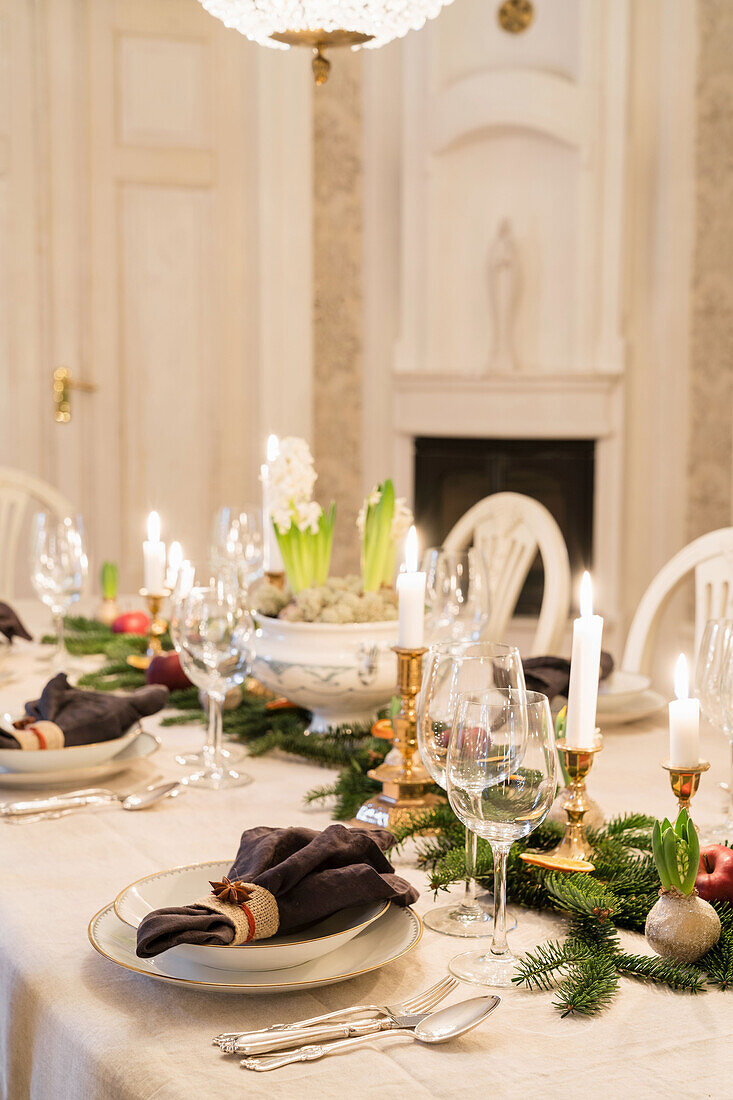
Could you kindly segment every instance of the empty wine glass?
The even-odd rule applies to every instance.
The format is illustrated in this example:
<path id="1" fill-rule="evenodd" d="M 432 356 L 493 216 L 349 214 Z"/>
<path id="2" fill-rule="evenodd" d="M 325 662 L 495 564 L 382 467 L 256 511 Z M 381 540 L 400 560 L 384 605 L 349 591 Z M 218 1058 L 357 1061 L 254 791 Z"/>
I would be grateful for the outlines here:
<path id="1" fill-rule="evenodd" d="M 499 688 L 476 694 L 461 695 L 448 747 L 446 772 L 447 790 L 451 807 L 467 828 L 490 842 L 494 865 L 494 921 L 492 942 L 487 953 L 469 952 L 457 956 L 448 964 L 452 974 L 462 980 L 483 985 L 505 986 L 510 984 L 517 960 L 508 947 L 506 936 L 506 870 L 508 853 L 514 841 L 528 835 L 542 823 L 550 809 L 555 795 L 557 766 L 552 718 L 548 698 L 538 693 Z"/>
<path id="2" fill-rule="evenodd" d="M 423 558 L 423 570 L 426 574 L 426 596 L 427 612 L 425 622 L 426 637 L 432 642 L 479 640 L 489 617 L 489 578 L 485 560 L 481 551 L 475 547 L 463 551 L 449 550 L 441 547 L 428 549 Z"/>
<path id="3" fill-rule="evenodd" d="M 418 745 L 422 761 L 435 782 L 445 790 L 446 784 L 445 770 L 449 739 L 461 694 L 486 690 L 493 687 L 511 688 L 521 691 L 526 687 L 520 655 L 515 647 L 501 643 L 466 642 L 462 643 L 443 643 L 432 646 L 427 656 L 418 707 Z M 477 848 L 477 834 L 466 829 L 466 848 L 465 857 L 466 875 L 464 895 L 461 901 L 434 907 L 424 916 L 424 923 L 434 931 L 462 937 L 475 937 L 489 934 L 493 917 L 477 902 L 475 876 Z"/>
<path id="4" fill-rule="evenodd" d="M 182 645 L 180 626 L 183 607 L 186 598 L 194 585 L 196 570 L 191 561 L 187 559 L 180 562 L 170 600 L 169 635 L 179 658 L 182 670 L 193 683 L 194 681 L 192 674 L 193 661 Z M 184 766 L 203 766 L 205 762 L 203 749 L 197 752 L 176 754 L 175 761 Z M 220 751 L 222 760 L 229 764 L 241 760 L 245 755 L 244 750 L 238 747 L 229 747 L 222 744 Z"/>
<path id="5" fill-rule="evenodd" d="M 88 568 L 88 562 L 84 546 L 82 521 L 80 516 L 60 518 L 46 512 L 39 512 L 33 516 L 30 559 L 31 579 L 34 589 L 43 603 L 52 613 L 56 638 L 56 646 L 49 658 L 57 668 L 61 668 L 68 663 L 65 647 L 64 618 L 73 603 L 78 600 Z"/>
<path id="6" fill-rule="evenodd" d="M 727 789 L 727 810 L 724 822 L 714 829 L 712 838 L 727 841 L 733 839 L 733 622 L 725 620 L 727 630 L 722 630 L 720 641 L 725 643 L 720 661 L 718 723 L 719 727 L 729 740 L 730 750 L 730 762 Z"/>
<path id="7" fill-rule="evenodd" d="M 195 685 L 206 691 L 208 699 L 208 731 L 203 753 L 203 769 L 186 777 L 187 784 L 213 789 L 221 789 L 251 783 L 251 777 L 229 766 L 222 747 L 222 710 L 227 690 L 236 684 L 241 684 L 249 673 L 253 624 L 243 602 L 242 594 L 229 575 L 216 575 L 209 583 L 199 584 L 192 570 L 187 572 L 182 583 L 192 582 L 187 592 L 181 589 L 176 607 L 174 630 L 183 669 Z"/>
<path id="8" fill-rule="evenodd" d="M 211 549 L 212 565 L 218 570 L 228 567 L 232 569 L 241 587 L 246 591 L 252 583 L 263 575 L 263 540 L 261 508 L 248 504 L 241 508 L 234 508 L 227 506 L 220 508 L 215 517 Z"/>
<path id="9" fill-rule="evenodd" d="M 699 699 L 703 715 L 711 725 L 718 727 L 722 726 L 723 718 L 721 706 L 721 691 L 724 666 L 724 658 L 730 639 L 733 634 L 733 621 L 725 618 L 707 621 L 702 637 L 695 668 L 695 695 Z"/>

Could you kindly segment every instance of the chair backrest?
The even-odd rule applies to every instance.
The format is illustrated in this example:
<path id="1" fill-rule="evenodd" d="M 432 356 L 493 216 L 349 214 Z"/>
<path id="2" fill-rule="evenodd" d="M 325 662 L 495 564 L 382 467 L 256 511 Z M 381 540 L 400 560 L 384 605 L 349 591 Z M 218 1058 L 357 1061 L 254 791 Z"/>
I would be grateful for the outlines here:
<path id="1" fill-rule="evenodd" d="M 12 598 L 15 590 L 15 570 L 20 536 L 30 507 L 37 505 L 40 510 L 50 511 L 61 518 L 74 513 L 74 509 L 65 497 L 52 486 L 28 473 L 9 467 L 0 467 L 0 597 Z"/>
<path id="2" fill-rule="evenodd" d="M 491 596 L 490 618 L 483 636 L 491 640 L 503 640 L 529 570 L 539 549 L 544 569 L 544 590 L 540 613 L 530 655 L 550 654 L 556 652 L 569 617 L 571 580 L 568 552 L 560 528 L 548 510 L 536 500 L 520 494 L 505 492 L 484 498 L 471 508 L 454 526 L 444 541 L 446 548 L 459 551 L 473 544 L 483 551 L 487 564 Z"/>
<path id="3" fill-rule="evenodd" d="M 711 618 L 725 618 L 733 615 L 733 526 L 702 535 L 687 545 L 665 564 L 646 590 L 635 613 L 627 639 L 622 667 L 632 671 L 651 672 L 655 642 L 662 611 L 671 597 L 690 573 L 694 571 L 695 589 L 695 654 L 697 654 L 706 621 Z"/>

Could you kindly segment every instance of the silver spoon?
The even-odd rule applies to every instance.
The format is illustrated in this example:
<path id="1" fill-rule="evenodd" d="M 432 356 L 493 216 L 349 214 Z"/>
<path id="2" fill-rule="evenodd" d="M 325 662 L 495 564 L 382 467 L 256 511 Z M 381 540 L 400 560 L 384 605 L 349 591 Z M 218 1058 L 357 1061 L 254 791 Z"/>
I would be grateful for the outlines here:
<path id="1" fill-rule="evenodd" d="M 68 797 L 58 796 L 52 801 L 47 799 L 46 808 L 37 813 L 31 802 L 23 804 L 28 809 L 2 813 L 2 820 L 14 824 L 59 818 L 82 808 L 117 804 L 125 811 L 135 811 L 147 809 L 163 799 L 176 797 L 181 794 L 183 789 L 180 781 L 169 781 L 164 783 L 148 787 L 140 791 L 125 795 L 109 791 L 98 794 L 88 794 L 81 797 Z M 40 805 L 45 800 L 38 800 Z"/>
<path id="2" fill-rule="evenodd" d="M 380 1031 L 376 1034 L 366 1035 L 325 1044 L 309 1044 L 282 1054 L 245 1058 L 240 1062 L 243 1067 L 258 1072 L 272 1070 L 292 1063 L 317 1060 L 328 1055 L 344 1052 L 369 1043 L 379 1036 L 396 1034 L 407 1035 L 424 1044 L 439 1044 L 464 1034 L 478 1026 L 489 1016 L 500 1003 L 500 997 L 493 995 L 463 1001 L 433 1013 L 423 1019 L 414 1027 L 397 1026 Z"/>

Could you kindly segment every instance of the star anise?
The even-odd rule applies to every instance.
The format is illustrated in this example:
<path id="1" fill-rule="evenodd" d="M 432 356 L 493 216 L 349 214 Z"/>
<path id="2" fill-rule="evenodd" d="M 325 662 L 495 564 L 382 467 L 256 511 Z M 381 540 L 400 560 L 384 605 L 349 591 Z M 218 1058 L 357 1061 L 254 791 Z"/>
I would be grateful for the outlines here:
<path id="1" fill-rule="evenodd" d="M 236 904 L 240 904 L 247 901 L 251 895 L 252 889 L 239 880 L 231 881 L 228 877 L 224 876 L 222 881 L 216 882 L 210 881 L 212 892 L 220 901 Z"/>

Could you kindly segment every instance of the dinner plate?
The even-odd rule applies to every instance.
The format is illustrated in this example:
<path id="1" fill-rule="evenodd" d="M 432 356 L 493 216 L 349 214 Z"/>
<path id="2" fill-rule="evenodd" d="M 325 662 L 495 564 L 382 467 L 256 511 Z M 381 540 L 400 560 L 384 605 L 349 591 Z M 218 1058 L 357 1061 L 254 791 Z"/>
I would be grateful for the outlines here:
<path id="1" fill-rule="evenodd" d="M 666 705 L 667 700 L 657 692 L 649 690 L 636 695 L 625 707 L 609 711 L 597 711 L 597 722 L 601 729 L 609 727 L 627 724 L 649 717 L 657 712 L 662 707 Z"/>
<path id="2" fill-rule="evenodd" d="M 135 737 L 113 758 L 97 765 L 60 771 L 28 772 L 0 772 L 0 788 L 49 788 L 60 789 L 110 777 L 124 770 L 140 760 L 147 758 L 157 751 L 161 743 L 157 737 L 147 731 L 140 729 Z"/>
<path id="3" fill-rule="evenodd" d="M 69 771 L 101 764 L 117 756 L 138 736 L 141 727 L 136 721 L 131 728 L 120 737 L 107 741 L 53 750 L 28 751 L 8 749 L 0 749 L 0 773 L 40 773 Z"/>
<path id="4" fill-rule="evenodd" d="M 622 709 L 628 704 L 638 702 L 640 696 L 650 688 L 651 680 L 649 676 L 620 669 L 614 671 L 604 680 L 600 681 L 598 695 L 598 709 L 604 711 Z"/>
<path id="5" fill-rule="evenodd" d="M 390 905 L 389 900 L 342 910 L 302 931 L 241 945 L 179 945 L 175 950 L 178 955 L 216 970 L 259 971 L 286 969 L 318 958 L 342 946 L 362 932 L 367 926 L 383 917 Z M 164 907 L 189 905 L 194 901 L 209 894 L 211 881 L 219 881 L 228 873 L 231 863 L 230 859 L 193 864 L 151 874 L 129 885 L 118 895 L 113 904 L 118 918 L 136 930 L 143 918 L 152 910 Z"/>
<path id="6" fill-rule="evenodd" d="M 422 921 L 411 909 L 391 905 L 382 919 L 372 924 L 343 946 L 315 960 L 284 970 L 250 972 L 246 974 L 235 970 L 226 971 L 207 967 L 177 954 L 179 949 L 175 948 L 152 959 L 139 959 L 136 954 L 136 932 L 130 926 L 120 921 L 111 902 L 93 917 L 88 928 L 89 939 L 95 950 L 118 966 L 158 981 L 216 992 L 236 994 L 268 994 L 301 991 L 344 981 L 376 970 L 402 957 L 415 948 L 422 937 Z"/>

